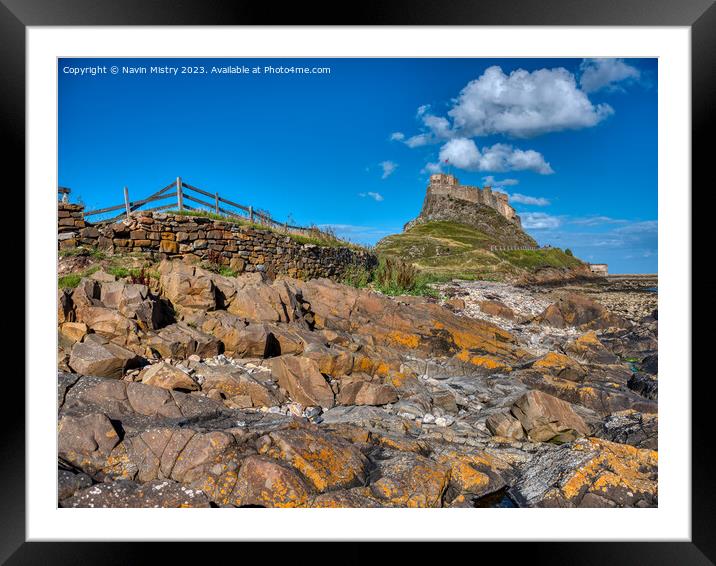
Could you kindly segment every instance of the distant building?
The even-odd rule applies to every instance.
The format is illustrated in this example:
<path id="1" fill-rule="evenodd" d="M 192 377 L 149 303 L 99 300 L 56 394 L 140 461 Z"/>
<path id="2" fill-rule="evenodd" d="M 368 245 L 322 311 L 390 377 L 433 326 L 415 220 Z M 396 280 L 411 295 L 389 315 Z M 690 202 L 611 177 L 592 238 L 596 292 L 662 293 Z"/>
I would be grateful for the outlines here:
<path id="1" fill-rule="evenodd" d="M 590 263 L 588 265 L 591 272 L 600 274 L 605 276 L 608 275 L 608 264 L 600 263 L 602 264 L 594 264 Z"/>

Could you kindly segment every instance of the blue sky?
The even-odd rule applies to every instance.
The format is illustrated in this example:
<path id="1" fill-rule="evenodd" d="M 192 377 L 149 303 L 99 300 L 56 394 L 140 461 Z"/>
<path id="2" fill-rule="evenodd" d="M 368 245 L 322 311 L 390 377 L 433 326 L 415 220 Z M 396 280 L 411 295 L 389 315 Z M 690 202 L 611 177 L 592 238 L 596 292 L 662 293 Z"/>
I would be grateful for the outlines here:
<path id="1" fill-rule="evenodd" d="M 528 232 L 541 243 L 570 248 L 583 260 L 609 263 L 611 272 L 657 272 L 657 63 L 655 59 L 599 60 L 565 59 L 63 59 L 58 62 L 59 92 L 59 182 L 91 208 L 120 204 L 125 184 L 134 200 L 149 195 L 181 175 L 188 183 L 299 224 L 329 225 L 353 241 L 370 244 L 396 231 L 420 212 L 429 173 L 447 168 L 465 184 L 492 186 L 509 194 Z M 323 73 L 265 72 L 266 67 L 331 68 Z M 212 73 L 212 67 L 245 67 L 250 72 Z M 151 67 L 179 67 L 178 74 L 151 72 Z M 204 67 L 204 73 L 181 74 L 182 66 Z M 145 74 L 122 73 L 124 66 L 147 69 Z M 89 68 L 104 67 L 107 73 L 90 73 Z"/>

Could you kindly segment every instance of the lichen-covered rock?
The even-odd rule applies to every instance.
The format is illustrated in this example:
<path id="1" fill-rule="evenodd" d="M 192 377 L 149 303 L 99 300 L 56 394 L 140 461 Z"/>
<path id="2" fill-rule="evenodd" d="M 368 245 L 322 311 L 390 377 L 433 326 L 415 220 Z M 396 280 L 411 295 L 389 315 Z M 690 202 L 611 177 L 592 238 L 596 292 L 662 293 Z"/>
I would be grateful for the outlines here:
<path id="1" fill-rule="evenodd" d="M 198 390 L 199 387 L 195 380 L 191 378 L 187 372 L 166 362 L 161 361 L 143 370 L 140 374 L 142 383 L 171 390 L 184 390 L 191 391 Z"/>
<path id="2" fill-rule="evenodd" d="M 537 360 L 532 364 L 532 368 L 542 372 L 549 373 L 557 377 L 574 381 L 579 381 L 587 374 L 587 370 L 580 364 L 568 356 L 555 352 L 550 352 Z"/>
<path id="3" fill-rule="evenodd" d="M 375 497 L 387 501 L 392 505 L 404 507 L 440 507 L 442 503 L 442 497 L 448 485 L 450 474 L 450 468 L 425 457 L 409 452 L 395 452 L 391 457 L 377 462 L 377 468 L 373 473 L 377 479 L 370 484 L 371 490 Z"/>
<path id="4" fill-rule="evenodd" d="M 249 505 L 267 507 L 302 507 L 307 505 L 311 492 L 306 483 L 296 471 L 268 457 L 257 455 L 253 455 L 242 460 L 236 483 L 228 500 L 232 505 L 243 506 Z"/>
<path id="5" fill-rule="evenodd" d="M 295 428 L 271 432 L 268 436 L 271 442 L 263 444 L 258 452 L 287 463 L 299 471 L 318 492 L 342 488 L 349 488 L 364 483 L 368 462 L 364 455 L 354 446 L 340 437 L 307 428 Z"/>
<path id="6" fill-rule="evenodd" d="M 110 420 L 104 414 L 92 414 L 82 417 L 75 417 L 65 416 L 60 419 L 58 426 L 58 456 L 80 469 L 91 474 L 95 473 L 106 465 L 107 459 L 116 445 L 120 442 L 120 438 Z"/>
<path id="7" fill-rule="evenodd" d="M 564 348 L 565 353 L 577 360 L 599 364 L 614 364 L 618 362 L 618 357 L 608 350 L 599 339 L 596 333 L 592 330 L 584 334 L 578 338 L 567 343 Z"/>
<path id="8" fill-rule="evenodd" d="M 658 490 L 657 486 L 658 464 L 656 451 L 611 442 L 594 438 L 583 438 L 556 448 L 547 449 L 537 453 L 524 467 L 520 478 L 509 492 L 522 505 L 544 507 L 650 507 L 657 505 Z"/>

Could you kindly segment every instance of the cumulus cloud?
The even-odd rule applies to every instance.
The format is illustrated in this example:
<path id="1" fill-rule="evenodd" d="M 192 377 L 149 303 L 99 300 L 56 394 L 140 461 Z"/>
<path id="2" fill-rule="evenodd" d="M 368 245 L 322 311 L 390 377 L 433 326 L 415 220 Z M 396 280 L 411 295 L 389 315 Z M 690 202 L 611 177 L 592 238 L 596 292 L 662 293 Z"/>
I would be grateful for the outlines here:
<path id="1" fill-rule="evenodd" d="M 548 199 L 541 197 L 535 197 L 524 195 L 519 193 L 515 193 L 508 196 L 511 202 L 516 203 L 528 205 L 541 206 L 546 206 L 550 204 L 550 202 Z"/>
<path id="2" fill-rule="evenodd" d="M 613 109 L 607 104 L 593 105 L 585 93 L 578 88 L 574 75 L 563 68 L 537 70 L 530 72 L 523 69 L 516 70 L 507 75 L 497 66 L 491 66 L 479 77 L 466 85 L 460 93 L 453 107 L 447 114 L 453 119 L 453 131 L 461 136 L 470 137 L 501 134 L 517 137 L 530 137 L 554 131 L 592 127 L 613 113 Z"/>
<path id="3" fill-rule="evenodd" d="M 540 212 L 526 212 L 520 214 L 522 224 L 525 229 L 553 229 L 558 228 L 561 224 L 561 220 L 559 217 Z"/>
<path id="4" fill-rule="evenodd" d="M 382 170 L 382 179 L 385 179 L 391 175 L 395 171 L 398 166 L 395 162 L 387 160 L 380 163 Z"/>
<path id="5" fill-rule="evenodd" d="M 465 138 L 456 138 L 449 141 L 442 146 L 439 153 L 440 164 L 446 162 L 459 168 L 469 171 L 492 171 L 496 172 L 530 170 L 542 174 L 550 174 L 554 172 L 549 164 L 539 152 L 532 150 L 523 150 L 515 148 L 510 145 L 498 143 L 480 150 L 473 140 Z"/>
<path id="6" fill-rule="evenodd" d="M 369 192 L 371 191 L 367 192 L 358 193 L 358 197 L 359 196 L 363 198 L 371 198 L 375 200 L 377 202 L 381 202 L 385 199 L 384 198 L 380 193 L 376 192 Z"/>
<path id="7" fill-rule="evenodd" d="M 621 86 L 617 83 L 627 83 L 639 80 L 641 76 L 640 70 L 628 64 L 623 59 L 607 58 L 598 58 L 596 59 L 585 59 L 580 66 L 581 75 L 580 80 L 580 85 L 583 91 L 588 93 L 598 91 L 603 89 L 614 90 L 621 90 Z"/>
<path id="8" fill-rule="evenodd" d="M 403 141 L 405 138 L 405 134 L 401 132 L 392 132 L 390 136 L 390 140 L 393 141 Z"/>
<path id="9" fill-rule="evenodd" d="M 483 177 L 483 183 L 487 186 L 496 187 L 513 186 L 519 184 L 519 180 L 510 178 L 499 180 L 495 179 L 493 175 Z"/>

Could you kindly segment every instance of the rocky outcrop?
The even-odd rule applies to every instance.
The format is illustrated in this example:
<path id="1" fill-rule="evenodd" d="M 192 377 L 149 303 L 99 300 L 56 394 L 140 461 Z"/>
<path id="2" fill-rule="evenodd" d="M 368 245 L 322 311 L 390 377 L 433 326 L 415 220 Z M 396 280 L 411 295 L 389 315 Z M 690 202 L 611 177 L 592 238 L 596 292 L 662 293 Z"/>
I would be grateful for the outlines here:
<path id="1" fill-rule="evenodd" d="M 570 318 L 568 309 L 559 309 L 569 323 L 563 328 L 533 321 L 552 302 L 541 298 L 528 306 L 502 296 L 499 303 L 514 313 L 512 318 L 486 313 L 467 296 L 459 313 L 425 297 L 391 297 L 321 279 L 266 278 L 257 273 L 228 278 L 195 266 L 164 263 L 152 288 L 100 278 L 84 278 L 72 293 L 61 293 L 58 314 L 60 364 L 68 370 L 58 374 L 58 503 L 64 507 L 246 507 L 465 507 L 493 505 L 493 497 L 524 506 L 653 506 L 657 504 L 657 402 L 642 385 L 652 383 L 654 327 L 590 329 L 583 325 L 609 318 L 610 314 L 590 305 Z M 633 348 L 643 351 L 640 373 L 621 356 Z"/>

